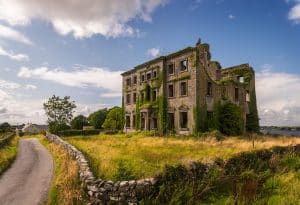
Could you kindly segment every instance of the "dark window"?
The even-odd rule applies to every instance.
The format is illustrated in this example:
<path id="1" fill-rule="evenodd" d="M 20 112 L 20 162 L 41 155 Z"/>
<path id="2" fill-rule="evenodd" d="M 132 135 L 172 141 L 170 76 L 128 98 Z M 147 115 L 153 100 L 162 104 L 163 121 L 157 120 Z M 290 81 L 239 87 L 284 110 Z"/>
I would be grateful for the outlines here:
<path id="1" fill-rule="evenodd" d="M 156 95 L 156 90 L 153 90 L 152 93 L 152 101 L 156 101 L 157 93 Z"/>
<path id="2" fill-rule="evenodd" d="M 130 124 L 130 116 L 126 116 L 126 121 L 125 125 L 126 123 L 126 128 L 130 128 L 131 127 Z"/>
<path id="3" fill-rule="evenodd" d="M 153 71 L 152 76 L 153 74 L 153 78 L 156 78 L 157 76 L 157 71 Z"/>
<path id="4" fill-rule="evenodd" d="M 235 88 L 235 100 L 238 101 L 239 99 L 239 89 L 237 88 Z"/>
<path id="5" fill-rule="evenodd" d="M 170 75 L 174 74 L 174 64 L 169 64 L 168 67 L 168 74 Z"/>
<path id="6" fill-rule="evenodd" d="M 144 102 L 144 92 L 142 92 L 141 95 L 141 102 Z"/>
<path id="7" fill-rule="evenodd" d="M 182 96 L 186 96 L 187 94 L 187 82 L 181 82 L 180 85 L 180 95 Z"/>
<path id="8" fill-rule="evenodd" d="M 136 117 L 137 116 L 133 115 L 133 119 L 132 126 L 135 127 L 136 121 Z"/>
<path id="9" fill-rule="evenodd" d="M 180 127 L 183 128 L 187 128 L 188 120 L 188 113 L 186 112 L 180 112 Z"/>
<path id="10" fill-rule="evenodd" d="M 131 85 L 131 80 L 132 79 L 128 78 L 126 80 L 126 85 L 129 86 Z"/>
<path id="11" fill-rule="evenodd" d="M 141 75 L 141 81 L 144 82 L 145 80 L 145 76 L 143 75 Z"/>
<path id="12" fill-rule="evenodd" d="M 127 94 L 126 97 L 126 103 L 129 104 L 130 104 L 130 99 L 131 95 L 129 94 Z"/>
<path id="13" fill-rule="evenodd" d="M 146 77 L 148 81 L 149 80 L 151 79 L 151 73 L 147 73 Z"/>
<path id="14" fill-rule="evenodd" d="M 150 101 L 151 97 L 151 89 L 149 85 L 147 85 L 146 94 L 146 101 Z"/>
<path id="15" fill-rule="evenodd" d="M 175 126 L 175 125 L 174 121 L 175 123 L 174 113 L 169 113 L 168 116 L 168 129 L 170 130 L 174 130 Z"/>
<path id="16" fill-rule="evenodd" d="M 137 77 L 135 75 L 133 78 L 133 84 L 137 84 Z"/>
<path id="17" fill-rule="evenodd" d="M 209 82 L 207 84 L 207 96 L 212 96 L 212 84 L 213 83 Z"/>
<path id="18" fill-rule="evenodd" d="M 137 97 L 136 93 L 133 93 L 133 103 L 136 103 Z"/>
<path id="19" fill-rule="evenodd" d="M 157 119 L 155 118 L 152 119 L 153 123 L 153 129 L 157 129 L 158 128 L 157 125 Z"/>
<path id="20" fill-rule="evenodd" d="M 212 120 L 213 118 L 213 112 L 207 111 L 207 120 Z"/>
<path id="21" fill-rule="evenodd" d="M 173 84 L 169 84 L 168 87 L 168 97 L 174 97 L 174 85 Z"/>
<path id="22" fill-rule="evenodd" d="M 180 62 L 180 70 L 182 71 L 186 71 L 188 67 L 188 63 L 187 60 L 184 60 Z"/>

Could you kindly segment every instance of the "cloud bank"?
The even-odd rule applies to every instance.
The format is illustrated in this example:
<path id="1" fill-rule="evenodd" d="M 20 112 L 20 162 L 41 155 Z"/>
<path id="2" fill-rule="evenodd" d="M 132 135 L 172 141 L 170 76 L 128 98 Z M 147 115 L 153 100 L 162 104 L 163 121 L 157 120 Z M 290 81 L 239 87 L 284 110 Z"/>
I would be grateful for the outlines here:
<path id="1" fill-rule="evenodd" d="M 5 50 L 5 49 L 0 46 L 0 56 L 4 56 L 8 57 L 13 60 L 20 61 L 29 61 L 29 59 L 28 55 L 20 53 L 18 54 L 13 53 L 15 52 Z"/>
<path id="2" fill-rule="evenodd" d="M 22 43 L 30 45 L 34 44 L 28 39 L 28 38 L 19 32 L 11 28 L 0 24 L 0 38 L 6 39 Z M 0 13 L 3 12 L 1 5 L 1 0 L 0 1 Z M 16 15 L 14 16 L 19 16 L 17 15 Z M 1 16 L 0 18 L 1 20 Z"/>
<path id="3" fill-rule="evenodd" d="M 76 38 L 84 38 L 99 34 L 107 37 L 130 36 L 134 35 L 139 31 L 127 24 L 134 19 L 141 19 L 147 22 L 151 21 L 151 13 L 159 6 L 165 4 L 167 0 L 94 0 L 61 0 L 57 1 L 49 0 L 0 0 L 0 20 L 5 21 L 11 25 L 29 25 L 33 19 L 38 18 L 50 22 L 58 33 L 64 35 L 71 34 Z"/>

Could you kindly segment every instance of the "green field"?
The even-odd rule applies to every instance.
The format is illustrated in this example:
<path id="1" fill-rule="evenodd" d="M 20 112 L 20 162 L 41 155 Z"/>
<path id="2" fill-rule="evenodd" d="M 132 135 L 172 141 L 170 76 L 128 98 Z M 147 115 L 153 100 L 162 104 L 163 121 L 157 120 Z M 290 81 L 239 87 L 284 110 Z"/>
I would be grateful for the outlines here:
<path id="1" fill-rule="evenodd" d="M 218 141 L 210 137 L 205 138 L 169 137 L 147 137 L 142 134 L 121 134 L 117 135 L 102 135 L 85 137 L 79 136 L 69 137 L 64 139 L 74 145 L 86 155 L 90 162 L 90 164 L 95 175 L 100 178 L 118 180 L 137 179 L 142 178 L 151 177 L 161 173 L 166 165 L 184 164 L 185 165 L 192 161 L 198 161 L 209 162 L 216 158 L 221 158 L 226 159 L 235 154 L 241 152 L 256 149 L 270 148 L 274 146 L 285 146 L 300 143 L 300 138 L 286 137 L 262 137 L 254 142 L 254 149 L 252 140 L 235 137 L 229 137 L 222 141 Z"/>

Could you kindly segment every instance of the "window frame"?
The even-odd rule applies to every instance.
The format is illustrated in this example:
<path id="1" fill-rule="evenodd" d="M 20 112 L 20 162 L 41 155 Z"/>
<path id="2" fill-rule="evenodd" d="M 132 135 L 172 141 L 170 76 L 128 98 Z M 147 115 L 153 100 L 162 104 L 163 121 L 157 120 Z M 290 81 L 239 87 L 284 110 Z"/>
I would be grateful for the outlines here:
<path id="1" fill-rule="evenodd" d="M 170 63 L 169 65 L 168 63 L 168 75 L 170 76 L 175 74 L 175 64 L 174 63 Z M 174 72 L 170 73 L 169 74 L 170 67 L 171 65 L 172 67 L 172 71 Z"/>
<path id="2" fill-rule="evenodd" d="M 188 128 L 188 120 L 189 122 L 188 117 L 188 111 L 182 110 L 180 110 L 179 113 L 179 126 L 181 130 L 187 130 Z M 182 114 L 185 113 L 186 115 L 186 120 L 185 127 L 181 126 L 183 125 L 183 118 Z"/>
<path id="3" fill-rule="evenodd" d="M 180 63 L 180 67 L 179 70 L 180 68 L 180 73 L 183 72 L 187 72 L 188 70 L 188 59 L 183 59 L 185 60 L 181 60 Z M 186 69 L 184 70 L 182 70 L 183 64 L 181 63 L 185 62 L 186 60 Z"/>
<path id="4" fill-rule="evenodd" d="M 180 81 L 179 86 L 179 91 L 180 97 L 187 97 L 188 95 L 188 82 L 186 81 Z M 184 83 L 186 84 L 186 92 L 184 96 L 182 93 L 181 86 L 183 82 Z"/>
<path id="5" fill-rule="evenodd" d="M 131 104 L 131 95 L 132 94 L 128 93 L 126 95 L 126 104 L 129 105 Z"/>
<path id="6" fill-rule="evenodd" d="M 174 83 L 169 83 L 168 86 L 168 92 L 167 95 L 168 93 L 168 98 L 175 98 L 175 88 Z M 170 89 L 169 88 L 171 85 L 173 89 L 172 90 L 172 94 L 174 95 L 170 96 L 170 91 L 169 93 Z"/>

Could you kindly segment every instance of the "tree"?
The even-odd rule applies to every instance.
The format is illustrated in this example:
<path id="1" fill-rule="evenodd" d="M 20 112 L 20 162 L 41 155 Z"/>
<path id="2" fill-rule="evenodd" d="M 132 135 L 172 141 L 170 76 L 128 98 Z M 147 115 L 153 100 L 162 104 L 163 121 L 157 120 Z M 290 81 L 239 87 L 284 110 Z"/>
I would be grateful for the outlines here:
<path id="1" fill-rule="evenodd" d="M 106 109 L 102 109 L 90 114 L 88 118 L 89 123 L 96 129 L 101 129 L 106 117 L 107 113 L 107 109 L 105 108 Z"/>
<path id="2" fill-rule="evenodd" d="M 47 102 L 43 104 L 44 109 L 46 113 L 48 120 L 49 128 L 50 132 L 57 133 L 58 131 L 66 129 L 70 123 L 70 122 L 73 117 L 73 113 L 76 106 L 74 101 L 70 101 L 70 97 L 68 96 L 63 97 L 65 98 L 61 98 L 58 96 L 53 95 Z"/>
<path id="3" fill-rule="evenodd" d="M 1 124 L 0 127 L 0 132 L 7 132 L 11 130 L 11 125 L 9 123 L 5 122 Z"/>
<path id="4" fill-rule="evenodd" d="M 108 112 L 105 120 L 103 124 L 103 128 L 109 130 L 122 130 L 123 128 L 123 124 L 124 120 L 123 119 L 123 115 L 122 108 L 116 106 L 116 107 L 111 108 Z"/>
<path id="5" fill-rule="evenodd" d="M 88 121 L 86 117 L 82 115 L 80 115 L 76 116 L 73 120 L 72 118 L 71 124 L 71 127 L 72 129 L 81 130 L 83 129 L 83 126 L 87 126 L 88 125 Z"/>

